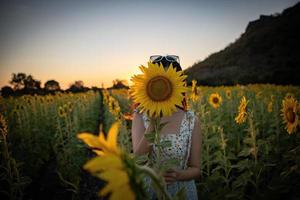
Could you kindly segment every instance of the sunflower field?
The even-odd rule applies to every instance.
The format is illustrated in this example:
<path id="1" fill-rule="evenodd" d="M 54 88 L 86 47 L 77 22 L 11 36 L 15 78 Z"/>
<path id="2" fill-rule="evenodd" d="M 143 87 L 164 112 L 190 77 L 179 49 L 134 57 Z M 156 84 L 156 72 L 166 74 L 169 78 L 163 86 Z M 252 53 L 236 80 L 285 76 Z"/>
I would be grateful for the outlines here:
<path id="1" fill-rule="evenodd" d="M 0 103 L 1 114 L 0 118 L 1 124 L 1 183 L 5 183 L 6 188 L 1 188 L 1 196 L 9 196 L 13 199 L 27 198 L 38 199 L 47 194 L 48 199 L 64 198 L 81 199 L 89 199 L 89 196 L 82 196 L 86 179 L 82 171 L 82 166 L 93 156 L 84 143 L 94 147 L 99 146 L 105 150 L 100 152 L 97 148 L 91 149 L 98 154 L 111 154 L 111 160 L 95 159 L 83 168 L 96 174 L 94 163 L 103 163 L 102 170 L 107 170 L 107 174 L 98 175 L 103 179 L 111 183 L 122 180 L 126 187 L 120 187 L 108 184 L 111 191 L 117 190 L 137 193 L 141 179 L 124 176 L 123 171 L 117 171 L 121 160 L 125 160 L 127 166 L 131 167 L 130 176 L 139 176 L 138 171 L 147 171 L 147 169 L 134 167 L 131 156 L 124 158 L 119 152 L 119 147 L 129 155 L 132 151 L 131 137 L 132 111 L 131 107 L 132 103 L 128 90 L 124 89 L 117 90 L 102 90 L 102 92 L 72 93 L 41 96 L 24 96 L 16 98 L 1 98 Z M 299 114 L 300 87 L 294 86 L 278 86 L 266 84 L 258 84 L 214 87 L 198 86 L 194 80 L 186 96 L 189 108 L 197 114 L 200 120 L 201 133 L 203 137 L 201 156 L 201 178 L 196 182 L 199 199 L 296 199 L 300 197 L 299 191 L 300 185 L 300 147 Z M 93 144 L 89 138 L 93 138 L 99 133 L 99 144 Z M 119 132 L 117 139 L 118 148 L 114 140 L 117 128 Z M 110 191 L 107 186 L 101 193 L 105 195 Z M 134 186 L 132 190 L 128 186 L 129 180 Z M 100 133 L 108 133 L 107 140 Z M 119 177 L 107 175 L 117 172 Z M 95 195 L 102 184 L 98 183 Z M 115 193 L 115 198 L 119 197 L 120 193 Z M 84 133 L 80 137 L 77 133 Z"/>
<path id="2" fill-rule="evenodd" d="M 299 122 L 299 104 L 297 100 L 300 96 L 300 87 L 288 86 L 260 85 L 256 84 L 244 86 L 226 87 L 196 87 L 195 84 L 191 91 L 190 97 L 190 108 L 196 112 L 199 117 L 203 137 L 201 166 L 202 170 L 201 180 L 198 184 L 199 194 L 199 198 L 206 199 L 220 199 L 224 197 L 228 199 L 281 199 L 290 197 L 299 198 L 299 192 L 300 184 L 299 180 L 300 176 L 300 145 Z"/>
<path id="3" fill-rule="evenodd" d="M 101 114 L 101 102 L 102 100 L 100 92 L 90 92 L 76 94 L 70 93 L 56 93 L 55 95 L 37 96 L 26 95 L 19 97 L 1 98 L 0 102 L 1 116 L 1 133 L 0 137 L 1 153 L 1 166 L 0 170 L 1 178 L 0 182 L 1 184 L 0 195 L 1 199 L 38 199 L 61 199 L 78 197 L 82 174 L 81 167 L 88 157 L 88 152 L 82 143 L 76 138 L 76 134 L 81 131 L 98 132 L 98 126 Z"/>
<path id="4" fill-rule="evenodd" d="M 199 199 L 269 199 L 298 198 L 300 185 L 300 149 L 299 110 L 300 88 L 296 86 L 278 86 L 267 84 L 257 84 L 215 87 L 199 86 L 193 80 L 193 85 L 189 89 L 188 98 L 188 108 L 194 111 L 198 115 L 203 138 L 201 158 L 201 178 L 197 183 L 198 195 Z M 118 101 L 124 106 L 120 109 L 119 118 L 127 127 L 126 131 L 122 131 L 120 135 L 122 140 L 118 141 L 130 151 L 130 134 L 130 119 L 128 112 L 129 107 L 132 102 L 124 90 L 122 95 L 118 94 Z M 121 92 L 111 91 L 111 97 L 115 94 Z"/>

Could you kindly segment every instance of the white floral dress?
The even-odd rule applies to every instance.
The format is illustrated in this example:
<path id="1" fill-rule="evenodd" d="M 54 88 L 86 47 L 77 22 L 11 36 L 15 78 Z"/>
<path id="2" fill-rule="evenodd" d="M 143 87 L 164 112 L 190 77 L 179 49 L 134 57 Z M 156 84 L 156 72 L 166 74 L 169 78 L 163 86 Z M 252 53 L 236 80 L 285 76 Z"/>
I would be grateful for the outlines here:
<path id="1" fill-rule="evenodd" d="M 178 159 L 181 163 L 175 168 L 181 170 L 187 168 L 188 160 L 190 153 L 191 146 L 192 132 L 194 127 L 195 115 L 193 111 L 189 110 L 184 113 L 184 115 L 181 124 L 179 133 L 173 134 L 165 134 L 161 136 L 161 141 L 167 140 L 171 141 L 171 146 L 167 148 L 164 148 L 161 154 L 162 160 L 166 160 L 172 158 Z M 185 187 L 186 195 L 185 199 L 190 200 L 194 200 L 198 199 L 196 186 L 194 180 L 188 181 L 178 181 L 168 184 L 167 185 L 167 190 L 172 197 L 183 187 Z M 145 181 L 147 186 L 147 192 L 150 196 L 150 199 L 156 199 L 156 195 L 154 191 L 151 186 L 151 178 L 146 177 Z M 143 114 L 143 120 L 145 128 L 147 128 L 150 122 L 149 117 L 145 114 Z M 154 145 L 150 154 L 150 159 L 155 159 L 157 150 L 157 149 Z"/>

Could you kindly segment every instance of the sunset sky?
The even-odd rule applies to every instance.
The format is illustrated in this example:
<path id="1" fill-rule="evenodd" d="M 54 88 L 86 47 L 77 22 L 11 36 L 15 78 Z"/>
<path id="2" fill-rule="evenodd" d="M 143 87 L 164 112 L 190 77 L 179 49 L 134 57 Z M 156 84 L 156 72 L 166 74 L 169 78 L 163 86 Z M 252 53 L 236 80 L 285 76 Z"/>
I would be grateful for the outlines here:
<path id="1" fill-rule="evenodd" d="M 239 37 L 244 31 L 249 21 L 258 19 L 260 14 L 268 15 L 280 12 L 284 9 L 293 5 L 299 1 L 291 0 L 259 0 L 245 1 L 241 0 L 179 1 L 156 1 L 152 0 L 144 1 L 123 0 L 99 1 L 35 0 L 20 1 L 12 0 L 2 0 L 0 8 L 0 86 L 8 85 L 12 73 L 23 72 L 42 82 L 42 88 L 47 80 L 54 79 L 59 82 L 62 89 L 68 88 L 70 84 L 77 80 L 82 80 L 87 87 L 96 86 L 100 87 L 103 82 L 105 87 L 111 86 L 114 78 L 129 80 L 131 76 L 139 72 L 138 65 L 146 65 L 150 55 L 159 54 L 174 54 L 179 55 L 183 69 L 189 68 L 192 64 L 205 58 L 210 54 L 220 50 Z"/>

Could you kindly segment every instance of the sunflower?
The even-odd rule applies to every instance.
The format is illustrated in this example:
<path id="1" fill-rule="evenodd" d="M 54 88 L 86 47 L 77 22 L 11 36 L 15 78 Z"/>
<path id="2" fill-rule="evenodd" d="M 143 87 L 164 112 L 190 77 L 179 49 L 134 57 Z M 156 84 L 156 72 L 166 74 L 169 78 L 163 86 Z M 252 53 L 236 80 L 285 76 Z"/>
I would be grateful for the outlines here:
<path id="1" fill-rule="evenodd" d="M 275 101 L 275 96 L 273 95 L 271 95 L 271 101 Z"/>
<path id="2" fill-rule="evenodd" d="M 140 108 L 140 112 L 147 112 L 148 115 L 154 117 L 165 116 L 170 116 L 176 109 L 176 105 L 181 105 L 182 101 L 184 97 L 182 93 L 188 91 L 184 84 L 184 80 L 186 77 L 182 71 L 176 71 L 171 63 L 167 70 L 164 69 L 162 64 L 159 65 L 148 62 L 148 68 L 142 65 L 140 68 L 143 74 L 135 75 L 131 78 L 133 84 L 130 88 L 130 92 L 135 102 L 139 103 L 138 108 Z"/>
<path id="3" fill-rule="evenodd" d="M 236 123 L 240 124 L 244 122 L 245 122 L 247 114 L 247 110 L 246 110 L 248 102 L 245 97 L 246 96 L 243 96 L 240 102 L 240 104 L 238 108 L 238 116 L 235 117 L 235 119 Z"/>
<path id="4" fill-rule="evenodd" d="M 133 120 L 133 117 L 131 113 L 125 113 L 122 115 L 124 120 L 131 121 Z"/>
<path id="5" fill-rule="evenodd" d="M 260 91 L 256 93 L 256 99 L 261 99 L 262 95 L 262 91 Z"/>
<path id="6" fill-rule="evenodd" d="M 7 123 L 6 120 L 2 114 L 0 112 L 0 132 L 2 137 L 5 138 L 6 138 L 8 131 Z"/>
<path id="7" fill-rule="evenodd" d="M 286 93 L 285 98 L 295 98 L 295 97 L 293 93 L 288 93 L 290 92 Z"/>
<path id="8" fill-rule="evenodd" d="M 39 99 L 40 103 L 44 103 L 44 97 L 40 97 Z"/>
<path id="9" fill-rule="evenodd" d="M 242 89 L 238 91 L 237 95 L 238 97 L 242 97 L 244 95 L 244 91 Z"/>
<path id="10" fill-rule="evenodd" d="M 13 116 L 14 115 L 16 115 L 20 112 L 18 110 L 14 108 L 11 112 Z"/>
<path id="11" fill-rule="evenodd" d="M 130 184 L 130 179 L 126 170 L 124 166 L 122 158 L 116 155 L 112 155 L 108 156 L 98 156 L 94 158 L 89 161 L 84 165 L 84 169 L 88 171 L 92 174 L 107 182 L 107 184 L 104 188 L 100 190 L 99 195 L 101 196 L 105 196 L 109 193 L 111 193 L 109 200 L 116 200 L 123 199 L 127 200 L 135 199 L 135 195 L 132 190 Z"/>
<path id="12" fill-rule="evenodd" d="M 130 178 L 127 171 L 126 166 L 125 157 L 117 145 L 117 137 L 119 130 L 120 122 L 115 122 L 110 129 L 106 140 L 104 136 L 104 132 L 100 132 L 99 137 L 89 133 L 81 133 L 76 136 L 82 140 L 96 152 L 99 156 L 96 157 L 90 160 L 85 164 L 83 168 L 88 171 L 95 176 L 107 182 L 104 188 L 101 189 L 99 193 L 100 196 L 105 196 L 110 193 L 109 199 L 112 200 L 124 199 L 127 200 L 135 199 L 135 195 L 131 187 L 130 182 Z"/>
<path id="13" fill-rule="evenodd" d="M 103 97 L 104 103 L 108 103 L 109 99 L 109 95 L 110 97 L 109 92 L 107 89 L 105 89 L 101 92 L 103 93 Z"/>
<path id="14" fill-rule="evenodd" d="M 286 129 L 289 134 L 290 134 L 296 131 L 296 129 L 299 123 L 298 118 L 299 120 L 299 116 L 297 115 L 298 107 L 297 109 L 298 105 L 297 100 L 293 99 L 295 98 L 291 96 L 292 97 L 287 97 L 282 101 L 282 105 L 281 114 L 285 123 L 286 123 Z"/>
<path id="15" fill-rule="evenodd" d="M 61 117 L 62 118 L 67 116 L 67 114 L 64 109 L 64 107 L 60 106 L 59 107 L 58 113 L 59 117 Z"/>
<path id="16" fill-rule="evenodd" d="M 273 101 L 270 101 L 268 104 L 267 109 L 270 114 L 273 110 Z"/>
<path id="17" fill-rule="evenodd" d="M 197 86 L 197 81 L 196 80 L 192 80 L 192 86 L 191 90 L 192 94 L 191 93 L 191 98 L 193 102 L 197 101 L 199 98 L 199 96 Z"/>
<path id="18" fill-rule="evenodd" d="M 73 110 L 73 104 L 70 102 L 67 103 L 67 104 L 69 112 L 72 112 Z"/>
<path id="19" fill-rule="evenodd" d="M 222 101 L 222 97 L 217 93 L 212 93 L 209 98 L 209 103 L 216 109 L 221 105 Z"/>
<path id="20" fill-rule="evenodd" d="M 47 102 L 49 103 L 53 102 L 53 97 L 51 95 L 47 95 L 46 98 Z"/>
<path id="21" fill-rule="evenodd" d="M 232 97 L 232 93 L 230 89 L 227 89 L 226 92 L 226 96 L 228 100 L 229 98 L 229 101 Z"/>
<path id="22" fill-rule="evenodd" d="M 109 111 L 117 118 L 119 117 L 121 110 L 121 109 L 118 102 L 114 97 L 110 96 L 110 97 L 108 101 L 109 107 Z"/>
<path id="23" fill-rule="evenodd" d="M 92 148 L 95 153 L 99 155 L 111 154 L 120 155 L 120 150 L 117 145 L 117 137 L 119 126 L 119 122 L 118 124 L 117 122 L 113 124 L 108 133 L 107 138 L 107 140 L 104 136 L 104 134 L 101 127 L 100 132 L 98 136 L 88 133 L 80 133 L 77 137 L 85 142 L 88 146 Z"/>

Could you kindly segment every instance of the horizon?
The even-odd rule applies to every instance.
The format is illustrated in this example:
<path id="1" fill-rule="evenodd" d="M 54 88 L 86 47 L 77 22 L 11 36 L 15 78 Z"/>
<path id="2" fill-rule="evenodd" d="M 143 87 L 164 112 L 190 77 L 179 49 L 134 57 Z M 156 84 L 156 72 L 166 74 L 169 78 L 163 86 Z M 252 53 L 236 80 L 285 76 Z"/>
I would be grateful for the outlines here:
<path id="1" fill-rule="evenodd" d="M 298 1 L 261 1 L 242 2 L 238 1 L 224 2 L 213 1 L 209 2 L 190 1 L 186 3 L 175 1 L 154 2 L 138 1 L 116 1 L 112 2 L 92 1 L 87 4 L 75 1 L 72 3 L 66 0 L 59 2 L 41 2 L 34 0 L 20 3 L 12 2 L 4 2 L 0 9 L 0 24 L 2 28 L 0 32 L 0 70 L 1 78 L 0 87 L 9 86 L 9 82 L 13 73 L 25 73 L 41 81 L 41 87 L 44 87 L 45 82 L 53 79 L 59 82 L 61 89 L 65 90 L 73 83 L 79 80 L 83 81 L 85 87 L 101 87 L 102 82 L 106 88 L 112 86 L 112 81 L 116 79 L 125 80 L 130 84 L 130 77 L 140 72 L 138 66 L 147 64 L 150 55 L 161 54 L 175 54 L 179 56 L 183 70 L 204 59 L 211 54 L 221 50 L 234 41 L 243 33 L 249 22 L 258 19 L 260 15 L 270 15 L 281 12 L 288 7 L 295 5 Z M 148 9 L 152 7 L 157 6 L 154 10 Z M 172 15 L 173 11 L 177 15 Z"/>

